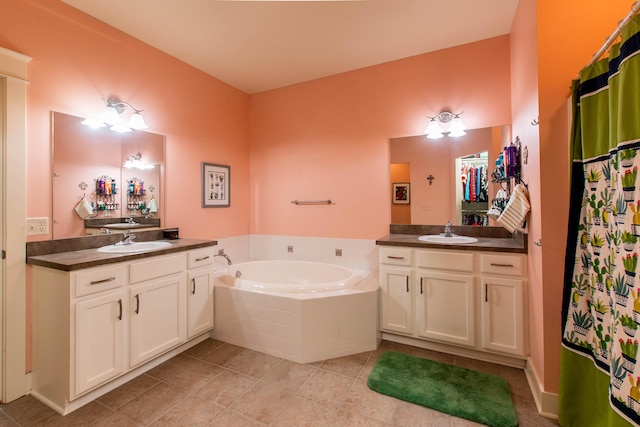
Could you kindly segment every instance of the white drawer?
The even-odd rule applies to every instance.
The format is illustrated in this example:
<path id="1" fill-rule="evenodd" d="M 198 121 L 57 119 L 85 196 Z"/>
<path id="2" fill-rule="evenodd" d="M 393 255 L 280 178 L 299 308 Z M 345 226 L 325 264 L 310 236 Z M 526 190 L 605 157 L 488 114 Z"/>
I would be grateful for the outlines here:
<path id="1" fill-rule="evenodd" d="M 79 271 L 74 273 L 74 296 L 78 297 L 116 288 L 126 284 L 126 277 L 127 269 L 126 265 L 114 265 L 105 267 L 98 267 Z"/>
<path id="2" fill-rule="evenodd" d="M 215 253 L 213 247 L 207 247 L 207 248 L 192 250 L 188 252 L 188 259 L 187 263 L 188 269 L 191 269 L 211 265 L 213 261 Z"/>
<path id="3" fill-rule="evenodd" d="M 481 273 L 485 273 L 514 276 L 526 276 L 526 260 L 525 256 L 500 254 L 484 254 L 481 255 L 480 268 Z"/>
<path id="4" fill-rule="evenodd" d="M 184 252 L 179 254 L 174 255 L 154 257 L 144 261 L 135 262 L 130 265 L 130 283 L 136 283 L 174 274 L 185 272 L 186 268 L 186 255 Z"/>
<path id="5" fill-rule="evenodd" d="M 411 249 L 395 247 L 386 247 L 384 246 L 380 248 L 380 261 L 382 264 L 397 265 L 407 266 L 411 266 L 412 262 L 412 256 L 411 258 L 412 251 Z"/>
<path id="6" fill-rule="evenodd" d="M 416 251 L 416 266 L 423 268 L 442 270 L 465 272 L 474 272 L 474 261 L 475 255 L 470 252 L 436 251 Z"/>

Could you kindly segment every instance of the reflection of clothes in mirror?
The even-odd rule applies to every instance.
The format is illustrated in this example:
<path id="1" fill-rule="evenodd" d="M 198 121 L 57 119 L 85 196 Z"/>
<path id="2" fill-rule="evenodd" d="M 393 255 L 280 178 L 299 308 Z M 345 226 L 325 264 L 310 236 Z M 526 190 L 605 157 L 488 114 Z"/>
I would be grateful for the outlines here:
<path id="1" fill-rule="evenodd" d="M 463 201 L 472 202 L 484 202 L 488 200 L 488 172 L 486 166 L 477 166 L 464 164 L 462 165 L 461 176 Z"/>

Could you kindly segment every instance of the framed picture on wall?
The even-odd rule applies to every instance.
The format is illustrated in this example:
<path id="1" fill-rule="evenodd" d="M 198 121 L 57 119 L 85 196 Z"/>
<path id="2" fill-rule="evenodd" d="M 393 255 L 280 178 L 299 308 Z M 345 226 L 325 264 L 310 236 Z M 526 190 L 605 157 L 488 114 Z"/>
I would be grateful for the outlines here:
<path id="1" fill-rule="evenodd" d="M 202 165 L 202 208 L 230 207 L 230 166 L 226 165 L 222 165 L 203 162 Z"/>
<path id="2" fill-rule="evenodd" d="M 392 204 L 410 204 L 410 183 L 393 183 L 392 196 Z"/>

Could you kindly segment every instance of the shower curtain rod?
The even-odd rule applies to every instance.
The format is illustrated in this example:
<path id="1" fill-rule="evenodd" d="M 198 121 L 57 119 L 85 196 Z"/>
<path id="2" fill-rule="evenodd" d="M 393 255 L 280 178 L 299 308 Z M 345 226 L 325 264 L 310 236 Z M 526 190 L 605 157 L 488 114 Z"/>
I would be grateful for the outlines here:
<path id="1" fill-rule="evenodd" d="M 634 1 L 631 8 L 631 11 L 619 22 L 617 27 L 611 35 L 607 38 L 602 46 L 593 56 L 589 63 L 583 67 L 583 69 L 588 67 L 592 65 L 602 57 L 602 56 L 616 40 L 620 34 L 623 28 L 631 19 L 637 13 L 640 8 L 640 2 Z M 579 73 L 578 76 L 579 79 Z"/>

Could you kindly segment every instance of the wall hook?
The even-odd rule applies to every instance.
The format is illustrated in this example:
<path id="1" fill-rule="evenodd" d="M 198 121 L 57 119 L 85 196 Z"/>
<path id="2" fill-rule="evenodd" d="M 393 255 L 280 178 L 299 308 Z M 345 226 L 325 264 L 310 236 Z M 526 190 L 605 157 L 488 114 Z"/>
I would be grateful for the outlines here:
<path id="1" fill-rule="evenodd" d="M 429 180 L 429 185 L 432 185 L 432 181 L 436 178 L 431 174 L 430 173 L 427 177 L 428 182 Z"/>
<path id="2" fill-rule="evenodd" d="M 537 117 L 531 121 L 531 125 L 534 126 L 540 125 L 539 124 L 539 117 Z"/>

